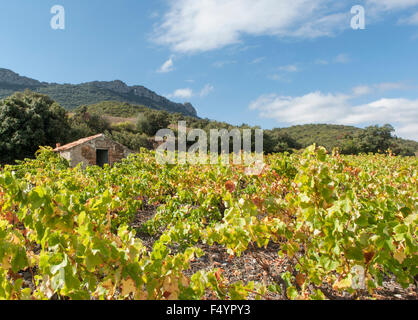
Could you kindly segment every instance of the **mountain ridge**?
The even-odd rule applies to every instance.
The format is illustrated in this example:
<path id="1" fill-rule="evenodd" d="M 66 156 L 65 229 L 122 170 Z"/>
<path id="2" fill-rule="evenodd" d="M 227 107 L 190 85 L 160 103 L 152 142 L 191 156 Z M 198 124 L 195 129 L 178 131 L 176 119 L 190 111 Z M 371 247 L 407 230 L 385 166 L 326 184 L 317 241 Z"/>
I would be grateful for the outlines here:
<path id="1" fill-rule="evenodd" d="M 4 98 L 9 96 L 15 92 L 27 89 L 44 94 L 46 94 L 59 103 L 67 110 L 73 110 L 82 105 L 87 105 L 101 102 L 102 101 L 113 101 L 140 104 L 153 109 L 160 110 L 165 110 L 171 112 L 180 113 L 188 116 L 197 117 L 197 112 L 190 102 L 180 103 L 174 102 L 141 85 L 130 86 L 120 80 L 106 81 L 94 81 L 77 84 L 63 84 L 43 82 L 23 76 L 9 69 L 0 68 L 0 98 Z"/>

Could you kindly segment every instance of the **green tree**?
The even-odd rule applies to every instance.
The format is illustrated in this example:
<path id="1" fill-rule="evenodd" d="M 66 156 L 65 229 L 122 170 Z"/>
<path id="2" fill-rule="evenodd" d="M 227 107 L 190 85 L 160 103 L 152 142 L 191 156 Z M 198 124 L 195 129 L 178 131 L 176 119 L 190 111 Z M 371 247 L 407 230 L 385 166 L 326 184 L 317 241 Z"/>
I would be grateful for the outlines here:
<path id="1" fill-rule="evenodd" d="M 141 148 L 152 149 L 153 146 L 152 141 L 147 135 L 139 133 L 133 133 L 129 131 L 113 131 L 110 136 L 113 140 L 118 142 L 122 144 L 130 149 L 134 151 L 140 151 Z"/>
<path id="2" fill-rule="evenodd" d="M 18 92 L 7 98 L 0 101 L 0 163 L 11 163 L 15 160 L 21 160 L 25 158 L 32 158 L 40 146 L 55 146 L 56 142 L 64 143 L 68 141 L 70 131 L 70 127 L 66 111 L 55 102 L 47 96 L 26 90 L 25 92 Z"/>
<path id="3" fill-rule="evenodd" d="M 342 155 L 343 154 L 355 154 L 353 155 L 360 153 L 360 148 L 357 141 L 352 137 L 351 136 L 347 136 L 345 140 L 342 142 L 340 147 Z"/>
<path id="4" fill-rule="evenodd" d="M 168 113 L 163 111 L 155 111 L 147 110 L 138 116 L 137 126 L 137 130 L 149 136 L 153 136 L 161 129 L 167 128 L 170 123 L 170 117 Z"/>
<path id="5" fill-rule="evenodd" d="M 391 147 L 392 143 L 392 134 L 395 130 L 390 124 L 386 124 L 380 128 L 378 125 L 374 126 L 369 126 L 363 131 L 359 134 L 360 149 L 364 152 L 382 153 L 386 151 Z"/>
<path id="6" fill-rule="evenodd" d="M 78 109 L 74 116 L 71 118 L 72 138 L 74 140 L 86 137 L 105 132 L 105 131 L 110 130 L 110 125 L 108 121 L 103 117 L 97 114 L 88 112 L 87 106 L 83 106 Z"/>
<path id="7" fill-rule="evenodd" d="M 375 126 L 370 126 L 361 131 L 359 131 L 352 135 L 347 136 L 341 145 L 341 152 L 345 154 L 374 153 L 386 153 L 389 149 L 395 154 L 405 156 L 414 156 L 414 147 L 406 145 L 405 141 L 393 136 L 392 134 L 395 130 L 389 123 L 381 127 L 377 125 Z"/>
<path id="8" fill-rule="evenodd" d="M 294 149 L 298 149 L 302 146 L 295 140 L 286 133 L 283 132 L 279 129 L 274 129 L 272 130 L 268 130 L 264 131 L 264 137 L 263 142 L 264 152 L 268 154 L 282 152 L 290 152 Z"/>
<path id="9" fill-rule="evenodd" d="M 377 125 L 367 127 L 362 131 L 358 133 L 354 139 L 357 141 L 358 147 L 360 152 L 367 153 L 383 153 L 387 151 L 392 145 L 393 141 L 392 133 L 394 132 L 394 128 L 390 124 L 387 124 L 381 127 Z"/>

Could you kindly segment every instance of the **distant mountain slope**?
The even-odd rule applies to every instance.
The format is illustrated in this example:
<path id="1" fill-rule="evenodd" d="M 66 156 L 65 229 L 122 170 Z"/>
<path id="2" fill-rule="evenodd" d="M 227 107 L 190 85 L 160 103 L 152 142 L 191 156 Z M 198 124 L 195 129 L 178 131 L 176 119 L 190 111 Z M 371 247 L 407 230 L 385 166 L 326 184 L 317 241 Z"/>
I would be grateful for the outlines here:
<path id="1" fill-rule="evenodd" d="M 171 112 L 175 112 L 190 116 L 197 117 L 197 113 L 194 107 L 189 103 L 176 103 L 169 100 L 142 86 L 128 86 L 123 82 L 118 80 L 107 82 L 96 81 L 74 85 L 72 84 L 61 84 L 41 82 L 36 80 L 21 76 L 10 70 L 0 68 L 0 98 L 4 98 L 12 94 L 17 91 L 21 91 L 27 89 L 46 94 L 59 103 L 68 110 L 72 110 L 82 105 L 88 105 L 98 103 L 104 101 L 116 101 L 142 105 L 159 110 L 165 110 Z"/>
<path id="2" fill-rule="evenodd" d="M 99 103 L 90 105 L 87 106 L 87 112 L 94 114 L 100 115 L 104 115 L 113 117 L 126 118 L 130 118 L 137 117 L 139 113 L 141 113 L 150 109 L 142 105 L 135 105 L 127 103 L 123 103 L 112 101 L 104 101 Z M 76 112 L 80 109 L 76 109 L 75 112 Z"/>
<path id="3" fill-rule="evenodd" d="M 286 128 L 277 129 L 293 138 L 304 147 L 310 146 L 314 143 L 324 146 L 329 150 L 339 146 L 344 139 L 349 136 L 352 136 L 362 131 L 363 129 L 351 126 L 324 124 L 308 124 L 304 125 L 298 125 Z M 397 142 L 418 152 L 418 142 L 411 140 L 397 138 Z"/>
<path id="4" fill-rule="evenodd" d="M 300 143 L 304 147 L 310 146 L 314 143 L 324 146 L 331 151 L 334 147 L 338 146 L 339 142 L 349 135 L 352 135 L 362 130 L 362 129 L 356 127 L 350 126 L 339 125 L 321 124 L 308 124 L 304 125 L 298 125 L 286 128 L 281 128 L 280 131 L 286 133 Z"/>
<path id="5" fill-rule="evenodd" d="M 351 126 L 324 124 L 308 124 L 304 125 L 298 125 L 286 128 L 276 128 L 272 130 L 265 130 L 265 134 L 278 132 L 280 136 L 286 135 L 295 141 L 304 148 L 315 143 L 325 147 L 329 150 L 333 150 L 336 147 L 341 147 L 345 140 L 352 136 L 361 133 L 364 129 Z M 134 105 L 128 103 L 106 102 L 89 105 L 87 111 L 94 114 L 103 115 L 110 117 L 116 117 L 117 122 L 121 122 L 124 118 L 128 121 L 132 121 L 139 113 L 143 112 L 147 109 L 142 106 Z M 178 117 L 175 115 L 171 115 L 171 120 L 175 122 L 179 120 L 186 120 L 189 127 L 205 129 L 224 128 L 230 129 L 236 126 L 207 119 L 194 119 L 186 117 Z M 418 152 L 418 142 L 399 138 L 395 138 L 395 142 L 400 145 Z"/>

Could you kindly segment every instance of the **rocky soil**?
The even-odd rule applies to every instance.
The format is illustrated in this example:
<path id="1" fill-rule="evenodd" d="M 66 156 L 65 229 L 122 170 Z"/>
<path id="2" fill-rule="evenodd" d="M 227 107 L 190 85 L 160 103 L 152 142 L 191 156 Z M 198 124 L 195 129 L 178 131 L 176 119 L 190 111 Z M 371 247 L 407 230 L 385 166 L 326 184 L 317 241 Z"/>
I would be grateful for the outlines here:
<path id="1" fill-rule="evenodd" d="M 288 269 L 296 262 L 287 260 L 283 260 L 278 258 L 279 245 L 271 243 L 267 248 L 252 248 L 243 253 L 240 257 L 230 257 L 225 248 L 219 245 L 209 246 L 201 243 L 196 246 L 201 248 L 206 254 L 191 263 L 191 268 L 185 273 L 188 277 L 200 270 L 208 270 L 220 268 L 225 279 L 230 283 L 241 281 L 245 283 L 252 281 L 267 284 L 279 284 L 283 282 L 279 276 Z M 340 294 L 335 291 L 328 285 L 324 285 L 320 288 L 327 298 L 331 300 L 349 300 L 356 299 L 365 300 L 369 299 L 386 300 L 418 300 L 418 295 L 417 282 L 407 289 L 403 289 L 393 278 L 386 277 L 382 287 L 377 289 L 371 296 L 367 291 L 359 293 L 356 297 L 350 296 L 348 293 Z M 153 217 L 156 212 L 156 208 L 151 206 L 138 213 L 132 225 L 135 228 L 140 228 L 145 222 Z M 158 239 L 161 234 L 150 236 L 144 233 L 138 233 L 138 236 L 143 242 L 146 247 L 151 250 L 154 243 Z M 261 298 L 265 300 L 280 300 L 287 299 L 287 297 L 279 294 L 269 294 Z M 205 299 L 214 299 L 214 297 L 208 293 Z M 176 253 L 176 248 L 172 248 L 172 253 Z M 255 295 L 250 296 L 254 299 Z"/>

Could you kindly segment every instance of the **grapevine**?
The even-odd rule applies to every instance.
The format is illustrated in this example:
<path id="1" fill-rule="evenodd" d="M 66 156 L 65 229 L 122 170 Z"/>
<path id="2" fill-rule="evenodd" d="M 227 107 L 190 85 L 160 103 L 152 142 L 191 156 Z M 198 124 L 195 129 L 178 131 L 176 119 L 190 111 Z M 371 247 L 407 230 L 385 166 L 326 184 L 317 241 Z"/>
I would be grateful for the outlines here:
<path id="1" fill-rule="evenodd" d="M 312 146 L 297 154 L 276 154 L 265 157 L 265 167 L 260 174 L 252 174 L 242 165 L 161 165 L 156 162 L 154 152 L 145 150 L 126 159 L 112 167 L 71 168 L 48 148 L 40 150 L 36 159 L 23 161 L 13 166 L 6 166 L 0 173 L 0 299 L 204 299 L 210 297 L 218 299 L 268 299 L 272 297 L 291 299 L 332 299 L 336 297 L 356 298 L 362 294 L 372 298 L 389 276 L 404 288 L 416 286 L 418 258 L 417 225 L 418 215 L 417 158 L 386 155 L 341 156 L 337 153 L 328 154 L 324 148 Z M 204 249 L 215 245 L 223 248 L 231 260 L 249 252 L 271 278 L 270 283 L 258 282 L 228 281 L 220 268 L 195 270 L 193 264 L 208 253 Z M 286 266 L 285 270 L 276 270 L 258 256 L 257 249 L 278 246 L 276 260 Z M 133 227 L 133 221 L 148 205 L 155 209 L 154 216 L 139 227 Z M 156 238 L 151 247 L 147 247 L 141 238 L 142 233 Z M 353 271 L 360 270 L 361 283 Z"/>

